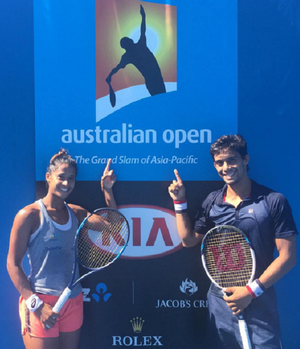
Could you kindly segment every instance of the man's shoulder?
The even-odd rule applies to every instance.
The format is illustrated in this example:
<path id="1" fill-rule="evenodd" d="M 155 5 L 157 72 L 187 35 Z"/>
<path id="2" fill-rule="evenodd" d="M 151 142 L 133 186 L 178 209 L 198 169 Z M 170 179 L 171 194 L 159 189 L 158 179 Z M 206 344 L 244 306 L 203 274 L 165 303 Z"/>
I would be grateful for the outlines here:
<path id="1" fill-rule="evenodd" d="M 223 187 L 214 191 L 213 191 L 207 195 L 207 197 L 203 200 L 204 205 L 210 205 L 218 198 L 223 196 L 224 186 Z"/>
<path id="2" fill-rule="evenodd" d="M 269 206 L 272 206 L 277 203 L 281 204 L 285 204 L 287 201 L 286 197 L 283 194 L 263 185 L 259 184 L 254 181 L 252 181 L 253 196 L 259 198 L 259 197 L 263 197 L 267 202 Z"/>
<path id="3" fill-rule="evenodd" d="M 261 195 L 268 196 L 266 195 L 276 196 L 280 196 L 284 197 L 284 195 L 279 192 L 264 185 L 258 183 L 253 180 L 252 181 L 252 190 L 253 192 L 259 194 L 257 195 Z"/>

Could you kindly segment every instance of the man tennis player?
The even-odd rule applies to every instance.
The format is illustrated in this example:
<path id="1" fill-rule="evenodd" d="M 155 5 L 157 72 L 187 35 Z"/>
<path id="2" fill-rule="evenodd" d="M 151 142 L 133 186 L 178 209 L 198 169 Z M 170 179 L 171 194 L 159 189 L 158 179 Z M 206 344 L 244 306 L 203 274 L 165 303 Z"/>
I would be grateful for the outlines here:
<path id="1" fill-rule="evenodd" d="M 239 331 L 237 315 L 243 311 L 248 328 L 253 349 L 277 349 L 282 348 L 281 344 L 279 319 L 276 302 L 276 297 L 273 285 L 295 266 L 296 260 L 296 238 L 297 232 L 289 203 L 283 195 L 274 191 L 255 182 L 248 177 L 248 168 L 249 158 L 246 141 L 239 135 L 226 135 L 221 137 L 212 144 L 210 150 L 216 170 L 225 183 L 224 187 L 208 195 L 202 204 L 193 228 L 187 213 L 187 205 L 185 189 L 181 178 L 177 170 L 174 171 L 176 178 L 169 187 L 169 193 L 174 202 L 178 231 L 184 247 L 190 247 L 200 243 L 205 233 L 216 225 L 232 225 L 243 231 L 249 239 L 255 252 L 257 266 L 254 281 L 245 287 L 234 287 L 225 289 L 228 296 L 224 296 L 221 290 L 212 284 L 208 292 L 209 312 L 207 335 L 207 348 L 242 348 L 242 342 Z M 274 259 L 273 254 L 276 248 L 279 255 Z"/>

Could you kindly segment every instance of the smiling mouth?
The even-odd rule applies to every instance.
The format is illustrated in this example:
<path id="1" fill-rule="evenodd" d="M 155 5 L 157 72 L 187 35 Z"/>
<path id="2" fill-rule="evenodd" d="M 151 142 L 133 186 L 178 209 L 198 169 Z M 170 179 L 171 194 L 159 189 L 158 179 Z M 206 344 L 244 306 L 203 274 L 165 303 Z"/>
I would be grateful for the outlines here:
<path id="1" fill-rule="evenodd" d="M 235 171 L 228 171 L 230 172 L 223 173 L 223 178 L 227 178 L 231 179 L 235 174 Z"/>
<path id="2" fill-rule="evenodd" d="M 59 188 L 59 190 L 65 193 L 69 191 L 69 189 L 67 188 Z"/>

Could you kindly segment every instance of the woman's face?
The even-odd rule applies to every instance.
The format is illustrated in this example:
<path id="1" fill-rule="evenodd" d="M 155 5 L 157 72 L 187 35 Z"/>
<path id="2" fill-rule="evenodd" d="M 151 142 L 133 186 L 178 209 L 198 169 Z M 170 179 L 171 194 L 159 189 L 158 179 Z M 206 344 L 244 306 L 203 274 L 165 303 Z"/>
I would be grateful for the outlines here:
<path id="1" fill-rule="evenodd" d="M 66 163 L 62 163 L 59 167 L 50 173 L 46 173 L 46 179 L 48 183 L 49 187 L 48 192 L 49 192 L 64 199 L 72 192 L 75 186 L 76 175 L 76 171 L 74 167 Z"/>

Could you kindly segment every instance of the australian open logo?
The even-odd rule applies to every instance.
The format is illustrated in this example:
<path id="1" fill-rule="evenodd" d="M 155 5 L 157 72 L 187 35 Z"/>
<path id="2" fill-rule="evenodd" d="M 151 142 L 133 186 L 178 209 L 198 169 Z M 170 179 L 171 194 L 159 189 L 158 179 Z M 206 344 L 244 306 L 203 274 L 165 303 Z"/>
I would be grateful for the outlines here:
<path id="1" fill-rule="evenodd" d="M 115 0 L 96 0 L 96 122 L 129 104 L 145 98 L 177 90 L 177 52 L 176 7 L 174 6 L 128 0 L 121 1 Z"/>
<path id="2" fill-rule="evenodd" d="M 137 316 L 130 320 L 131 328 L 133 332 L 133 335 L 121 336 L 116 335 L 112 337 L 112 346 L 116 346 L 137 347 L 147 347 L 152 346 L 154 347 L 163 346 L 162 340 L 162 336 L 158 336 L 154 335 L 150 336 L 149 335 L 145 336 L 141 335 L 141 333 L 144 327 L 145 321 L 143 318 Z"/>

